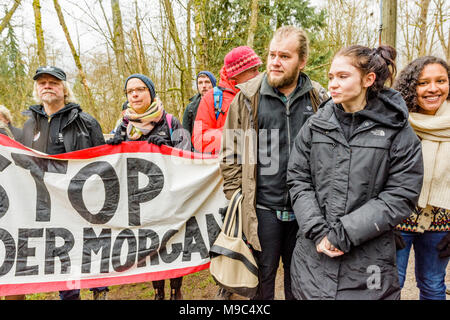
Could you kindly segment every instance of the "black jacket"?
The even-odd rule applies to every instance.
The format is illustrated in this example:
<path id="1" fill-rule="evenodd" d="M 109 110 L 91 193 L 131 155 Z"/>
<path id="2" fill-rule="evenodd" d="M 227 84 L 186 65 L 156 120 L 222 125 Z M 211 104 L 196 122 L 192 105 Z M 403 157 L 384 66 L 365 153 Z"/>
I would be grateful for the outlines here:
<path id="1" fill-rule="evenodd" d="M 20 142 L 24 145 L 33 149 L 50 154 L 55 154 L 74 151 L 101 145 L 105 143 L 104 137 L 100 126 L 96 119 L 84 112 L 78 104 L 70 103 L 65 105 L 62 109 L 54 114 L 50 117 L 46 114 L 42 105 L 34 105 L 29 108 L 28 115 L 31 117 L 25 122 Z"/>
<path id="2" fill-rule="evenodd" d="M 198 93 L 190 99 L 190 103 L 187 106 L 184 112 L 182 125 L 184 129 L 188 131 L 191 136 L 193 131 L 194 123 L 197 113 L 200 102 L 202 96 Z"/>
<path id="3" fill-rule="evenodd" d="M 313 87 L 309 78 L 305 74 L 301 73 L 299 79 L 298 85 L 289 100 L 283 101 L 281 95 L 274 90 L 267 82 L 267 75 L 262 82 L 260 92 L 260 100 L 258 110 L 258 155 L 257 178 L 257 203 L 274 210 L 285 210 L 292 211 L 286 180 L 287 165 L 294 140 L 303 125 L 308 118 L 314 114 L 309 92 Z"/>
<path id="4" fill-rule="evenodd" d="M 8 123 L 7 125 L 2 122 L 0 124 L 0 134 L 3 134 L 15 140 L 20 141 L 21 136 L 22 134 L 22 130 L 19 128 L 14 127 L 11 123 Z"/>
<path id="5" fill-rule="evenodd" d="M 411 213 L 418 199 L 422 185 L 423 171 L 422 155 L 420 142 L 408 122 L 408 112 L 404 101 L 399 93 L 393 90 L 383 90 L 378 97 L 369 101 L 365 109 L 357 113 L 358 125 L 350 130 L 343 130 L 336 116 L 334 103 L 330 100 L 313 116 L 306 123 L 295 140 L 288 167 L 288 183 L 294 211 L 299 225 L 299 233 L 293 254 L 291 268 L 292 290 L 297 299 L 400 299 L 393 228 Z M 316 245 L 325 235 L 335 246 L 346 253 L 335 259 L 316 252 Z M 344 135 L 344 131 L 348 132 L 348 141 Z"/>

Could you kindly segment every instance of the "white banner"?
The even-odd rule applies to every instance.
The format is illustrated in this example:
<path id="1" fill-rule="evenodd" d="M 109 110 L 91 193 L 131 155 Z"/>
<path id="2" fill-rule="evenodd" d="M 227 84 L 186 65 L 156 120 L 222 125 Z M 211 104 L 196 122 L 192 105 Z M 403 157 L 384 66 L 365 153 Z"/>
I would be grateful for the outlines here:
<path id="1" fill-rule="evenodd" d="M 181 276 L 207 268 L 209 264 L 209 248 L 222 223 L 217 209 L 226 206 L 227 202 L 222 191 L 222 181 L 217 158 L 206 158 L 164 146 L 160 148 L 145 142 L 130 142 L 115 146 L 106 145 L 61 155 L 50 156 L 28 149 L 0 134 L 0 296 L 5 295 L 106 286 L 171 278 Z"/>

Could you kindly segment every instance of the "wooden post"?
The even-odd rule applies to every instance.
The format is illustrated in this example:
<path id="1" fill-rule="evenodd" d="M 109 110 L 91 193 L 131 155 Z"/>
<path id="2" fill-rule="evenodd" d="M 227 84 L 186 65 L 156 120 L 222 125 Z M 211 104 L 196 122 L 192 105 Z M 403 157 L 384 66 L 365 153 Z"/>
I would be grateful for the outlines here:
<path id="1" fill-rule="evenodd" d="M 397 21 L 397 0 L 379 0 L 382 1 L 382 8 L 381 10 L 382 18 L 381 44 L 386 44 L 390 45 L 396 49 L 396 43 Z"/>

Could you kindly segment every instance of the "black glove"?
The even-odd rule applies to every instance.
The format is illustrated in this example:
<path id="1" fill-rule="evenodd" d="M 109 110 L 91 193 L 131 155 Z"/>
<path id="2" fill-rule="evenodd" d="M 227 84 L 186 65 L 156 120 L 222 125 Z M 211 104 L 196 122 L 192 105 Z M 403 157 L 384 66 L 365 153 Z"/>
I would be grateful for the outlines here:
<path id="1" fill-rule="evenodd" d="M 446 236 L 438 243 L 436 247 L 439 252 L 439 258 L 444 259 L 442 258 L 446 258 L 450 256 L 450 232 L 448 232 Z"/>
<path id="2" fill-rule="evenodd" d="M 117 145 L 121 143 L 122 143 L 123 139 L 120 135 L 115 135 L 115 136 L 111 138 L 106 141 L 106 144 L 113 145 Z"/>
<path id="3" fill-rule="evenodd" d="M 401 250 L 405 248 L 406 246 L 406 244 L 402 236 L 400 231 L 398 230 L 394 230 L 394 238 L 395 242 L 396 250 Z"/>
<path id="4" fill-rule="evenodd" d="M 147 139 L 148 143 L 151 143 L 155 145 L 160 146 L 163 144 L 164 144 L 165 140 L 163 137 L 156 135 L 152 135 Z"/>

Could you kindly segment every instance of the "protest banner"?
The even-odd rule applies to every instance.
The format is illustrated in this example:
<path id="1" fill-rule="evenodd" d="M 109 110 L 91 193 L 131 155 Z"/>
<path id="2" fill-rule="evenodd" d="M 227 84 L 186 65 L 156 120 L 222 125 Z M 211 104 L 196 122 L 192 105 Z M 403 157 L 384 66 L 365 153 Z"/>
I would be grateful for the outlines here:
<path id="1" fill-rule="evenodd" d="M 203 270 L 209 266 L 209 249 L 222 224 L 218 209 L 225 206 L 227 202 L 222 191 L 222 179 L 217 158 L 202 156 L 164 146 L 158 147 L 146 142 L 125 142 L 117 146 L 105 145 L 69 153 L 51 156 L 30 149 L 0 134 L 0 295 L 8 295 L 105 286 L 172 278 Z"/>

